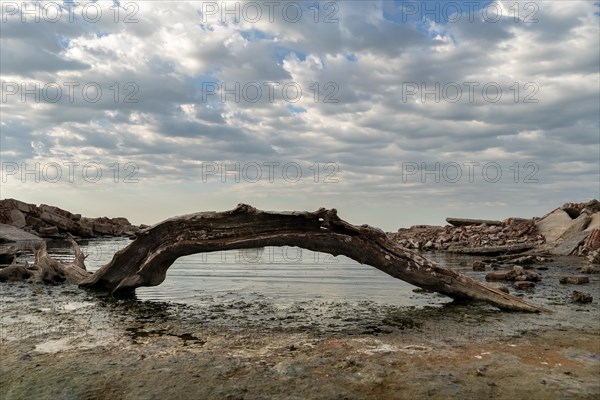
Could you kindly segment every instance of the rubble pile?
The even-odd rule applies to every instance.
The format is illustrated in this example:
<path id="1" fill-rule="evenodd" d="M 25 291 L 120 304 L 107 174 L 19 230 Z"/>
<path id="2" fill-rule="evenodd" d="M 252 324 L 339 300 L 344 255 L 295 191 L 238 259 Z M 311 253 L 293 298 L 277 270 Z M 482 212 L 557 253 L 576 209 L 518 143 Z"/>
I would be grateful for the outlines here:
<path id="1" fill-rule="evenodd" d="M 577 255 L 586 257 L 592 265 L 600 262 L 600 201 L 592 200 L 586 203 L 567 203 L 540 218 L 525 219 L 519 218 L 509 218 L 503 221 L 499 221 L 459 218 L 447 218 L 448 226 L 417 225 L 407 229 L 401 228 L 395 233 L 389 233 L 390 237 L 403 247 L 423 251 L 438 250 L 469 254 L 496 254 L 515 253 L 532 250 L 558 255 Z"/>
<path id="2" fill-rule="evenodd" d="M 526 220 L 510 218 L 493 225 L 489 225 L 485 223 L 478 225 L 447 226 L 443 227 L 431 226 L 417 226 L 406 229 L 401 229 L 396 233 L 391 234 L 392 238 L 403 247 L 419 250 L 436 250 L 455 251 L 463 249 L 502 247 L 507 249 L 511 247 L 528 247 L 532 248 L 544 242 L 544 238 L 538 231 L 533 220 Z"/>

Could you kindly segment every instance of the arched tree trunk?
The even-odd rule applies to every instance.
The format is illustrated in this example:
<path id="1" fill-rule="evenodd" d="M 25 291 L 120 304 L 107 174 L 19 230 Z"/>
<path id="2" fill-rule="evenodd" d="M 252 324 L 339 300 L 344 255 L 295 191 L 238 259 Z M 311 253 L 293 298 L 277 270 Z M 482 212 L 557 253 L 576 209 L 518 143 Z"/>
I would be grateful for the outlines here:
<path id="1" fill-rule="evenodd" d="M 127 296 L 140 286 L 156 286 L 164 281 L 168 269 L 179 257 L 197 253 L 270 246 L 295 246 L 315 251 L 347 256 L 361 263 L 370 265 L 394 277 L 425 289 L 438 292 L 450 297 L 485 301 L 503 309 L 536 312 L 542 309 L 494 288 L 478 282 L 428 260 L 419 254 L 401 247 L 388 238 L 383 231 L 366 225 L 354 226 L 340 219 L 335 209 L 329 210 L 322 208 L 314 212 L 267 212 L 258 210 L 248 205 L 241 204 L 233 210 L 224 212 L 204 212 L 171 218 L 144 231 L 127 247 L 117 252 L 111 262 L 80 283 L 82 287 L 110 291 L 116 296 Z"/>

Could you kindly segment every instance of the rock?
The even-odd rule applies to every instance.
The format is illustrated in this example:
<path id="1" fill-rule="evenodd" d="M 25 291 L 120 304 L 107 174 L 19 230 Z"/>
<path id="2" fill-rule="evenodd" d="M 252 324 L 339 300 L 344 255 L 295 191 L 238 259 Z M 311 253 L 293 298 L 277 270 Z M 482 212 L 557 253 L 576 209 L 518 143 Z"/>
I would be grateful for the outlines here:
<path id="1" fill-rule="evenodd" d="M 522 265 L 532 264 L 537 261 L 535 257 L 530 255 L 528 256 L 524 256 L 518 257 L 512 260 L 514 263 Z"/>
<path id="2" fill-rule="evenodd" d="M 596 199 L 594 199 L 584 204 L 583 211 L 591 215 L 592 214 L 600 212 L 600 202 Z"/>
<path id="3" fill-rule="evenodd" d="M 590 221 L 586 229 L 587 231 L 591 231 L 595 229 L 600 229 L 600 212 L 597 212 L 590 215 L 591 220 Z"/>
<path id="4" fill-rule="evenodd" d="M 43 237 L 51 237 L 60 238 L 61 236 L 57 227 L 55 226 L 52 226 L 48 227 L 42 227 L 38 228 L 38 233 Z"/>
<path id="5" fill-rule="evenodd" d="M 585 230 L 592 218 L 586 214 L 581 214 L 579 217 L 572 221 L 572 223 L 568 229 L 564 232 L 556 242 L 557 242 L 556 246 L 550 250 L 550 254 L 563 255 L 571 255 L 589 235 Z"/>
<path id="6" fill-rule="evenodd" d="M 584 244 L 584 247 L 591 250 L 595 250 L 600 249 L 600 229 L 594 229 L 590 231 L 589 230 L 589 235 Z"/>
<path id="7" fill-rule="evenodd" d="M 485 277 L 486 281 L 492 281 L 509 280 L 509 272 L 489 272 Z"/>
<path id="8" fill-rule="evenodd" d="M 507 245 L 501 246 L 477 247 L 450 247 L 446 250 L 453 253 L 465 254 L 496 255 L 521 252 L 533 249 L 535 246 L 532 244 L 511 244 Z"/>
<path id="9" fill-rule="evenodd" d="M 600 265 L 596 264 L 597 265 L 591 264 L 593 265 L 588 265 L 581 267 L 580 271 L 581 273 L 592 274 L 596 274 L 600 273 Z"/>
<path id="10" fill-rule="evenodd" d="M 510 217 L 512 218 L 508 218 L 503 221 L 502 222 L 502 226 L 508 226 L 516 224 L 526 223 L 530 223 L 532 222 L 531 219 L 520 218 Z"/>
<path id="11" fill-rule="evenodd" d="M 587 258 L 587 260 L 590 264 L 599 266 L 600 268 L 600 249 L 597 249 L 590 252 L 589 253 L 586 258 Z"/>
<path id="12" fill-rule="evenodd" d="M 0 222 L 34 232 L 45 237 L 64 237 L 68 234 L 83 237 L 93 237 L 97 235 L 122 236 L 131 236 L 139 232 L 139 228 L 130 224 L 128 220 L 122 217 L 110 218 L 105 217 L 97 218 L 84 218 L 79 214 L 75 214 L 57 207 L 44 204 L 38 206 L 21 202 L 13 199 L 0 200 Z"/>
<path id="13" fill-rule="evenodd" d="M 113 227 L 113 225 L 107 223 L 95 222 L 93 225 L 93 231 L 96 233 L 103 235 L 113 235 L 115 231 Z"/>
<path id="14" fill-rule="evenodd" d="M 18 228 L 24 228 L 26 225 L 25 215 L 20 210 L 16 209 L 12 209 L 10 212 L 11 225 L 12 225 Z"/>
<path id="15" fill-rule="evenodd" d="M 563 239 L 561 237 L 561 242 L 554 247 L 549 250 L 551 254 L 557 255 L 561 255 L 565 256 L 574 254 L 582 243 L 585 242 L 589 234 L 588 232 L 582 231 L 580 232 L 569 233 L 567 237 Z"/>
<path id="16" fill-rule="evenodd" d="M 544 237 L 547 243 L 555 243 L 570 227 L 573 223 L 572 218 L 564 211 L 560 209 L 557 209 L 536 223 L 535 225 L 538 230 Z"/>
<path id="17" fill-rule="evenodd" d="M 513 285 L 514 288 L 517 289 L 524 289 L 536 287 L 534 282 L 526 281 L 515 281 Z"/>
<path id="18" fill-rule="evenodd" d="M 472 269 L 475 271 L 485 271 L 486 267 L 484 263 L 479 261 L 474 261 L 472 265 Z"/>
<path id="19" fill-rule="evenodd" d="M 30 246 L 30 245 L 39 243 L 43 240 L 37 236 L 15 227 L 11 225 L 0 224 L 0 242 L 13 242 L 17 243 L 19 248 Z"/>
<path id="20" fill-rule="evenodd" d="M 493 226 L 502 225 L 502 221 L 492 220 L 473 219 L 461 218 L 456 218 L 448 217 L 445 221 L 456 227 L 468 226 L 475 225 L 480 225 L 484 224 L 489 226 Z"/>
<path id="21" fill-rule="evenodd" d="M 576 285 L 580 284 L 589 283 L 589 277 L 587 276 L 582 275 L 578 275 L 576 276 L 560 276 L 559 280 L 561 284 L 576 284 Z"/>
<path id="22" fill-rule="evenodd" d="M 541 280 L 541 276 L 539 274 L 527 272 L 526 274 L 520 275 L 515 277 L 514 280 L 517 281 L 524 281 L 537 282 Z"/>
<path id="23" fill-rule="evenodd" d="M 41 220 L 64 231 L 73 231 L 74 221 L 67 217 L 58 213 L 52 213 L 48 211 L 42 211 L 39 217 Z"/>
<path id="24" fill-rule="evenodd" d="M 573 301 L 576 302 L 585 303 L 589 303 L 593 301 L 593 296 L 587 292 L 573 291 L 572 296 Z"/>

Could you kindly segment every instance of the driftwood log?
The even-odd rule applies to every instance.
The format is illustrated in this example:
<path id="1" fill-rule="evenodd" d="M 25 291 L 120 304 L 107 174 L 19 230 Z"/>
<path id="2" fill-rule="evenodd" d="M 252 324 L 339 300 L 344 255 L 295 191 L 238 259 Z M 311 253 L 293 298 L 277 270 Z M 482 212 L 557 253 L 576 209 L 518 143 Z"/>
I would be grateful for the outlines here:
<path id="1" fill-rule="evenodd" d="M 233 210 L 224 212 L 204 212 L 171 218 L 144 231 L 127 247 L 117 252 L 109 263 L 80 282 L 80 287 L 112 292 L 117 297 L 125 297 L 133 294 L 136 288 L 143 286 L 156 286 L 164 281 L 168 269 L 179 257 L 197 253 L 270 246 L 293 246 L 334 255 L 344 255 L 361 263 L 370 265 L 392 276 L 427 290 L 438 292 L 455 299 L 467 299 L 485 301 L 502 309 L 535 312 L 543 310 L 521 299 L 440 266 L 417 253 L 397 245 L 382 231 L 367 225 L 355 226 L 339 218 L 335 209 L 320 209 L 314 212 L 264 212 L 243 203 Z"/>
<path id="2" fill-rule="evenodd" d="M 73 249 L 75 257 L 72 262 L 60 262 L 49 256 L 47 252 L 46 242 L 41 242 L 39 249 L 34 249 L 35 259 L 34 263 L 30 265 L 15 264 L 16 258 L 11 265 L 0 270 L 0 282 L 7 281 L 20 281 L 24 280 L 34 283 L 65 283 L 78 284 L 91 275 L 86 269 L 84 261 L 86 257 L 71 236 L 69 239 Z"/>

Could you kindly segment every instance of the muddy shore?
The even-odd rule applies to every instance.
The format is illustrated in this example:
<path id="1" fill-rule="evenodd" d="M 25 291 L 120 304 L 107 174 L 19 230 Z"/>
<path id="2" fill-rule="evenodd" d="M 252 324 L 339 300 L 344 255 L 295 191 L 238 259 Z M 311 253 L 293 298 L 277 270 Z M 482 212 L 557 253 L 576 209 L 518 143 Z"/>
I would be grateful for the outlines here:
<path id="1" fill-rule="evenodd" d="M 558 276 L 576 272 L 582 260 L 571 257 L 542 265 L 544 280 L 533 290 L 521 291 L 524 297 L 553 311 L 541 314 L 506 313 L 484 304 L 439 304 L 440 294 L 416 292 L 438 306 L 406 307 L 364 301 L 351 303 L 314 300 L 283 306 L 259 294 L 233 293 L 211 299 L 200 306 L 133 300 L 117 300 L 70 286 L 46 286 L 17 283 L 1 284 L 0 365 L 0 398 L 7 399 L 223 399 L 357 399 L 457 398 L 600 399 L 600 277 L 594 274 L 586 285 L 560 285 Z M 572 290 L 584 290 L 594 295 L 594 302 L 580 305 L 571 301 Z M 471 272 L 471 276 L 481 279 L 481 273 Z"/>

